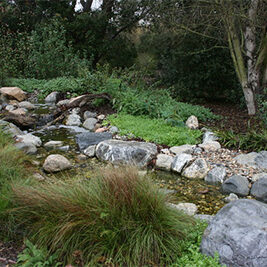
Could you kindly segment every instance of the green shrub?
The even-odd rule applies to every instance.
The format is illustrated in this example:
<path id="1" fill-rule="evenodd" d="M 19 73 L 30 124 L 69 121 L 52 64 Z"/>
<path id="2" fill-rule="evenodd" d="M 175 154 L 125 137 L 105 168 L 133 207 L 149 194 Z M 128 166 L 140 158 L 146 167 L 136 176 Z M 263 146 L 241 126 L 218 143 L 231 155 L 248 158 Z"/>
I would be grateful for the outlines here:
<path id="1" fill-rule="evenodd" d="M 202 132 L 195 130 L 191 130 L 186 127 L 182 126 L 172 126 L 162 119 L 151 119 L 146 117 L 135 116 L 120 114 L 109 116 L 106 122 L 118 127 L 121 135 L 125 135 L 132 134 L 137 137 L 144 139 L 145 141 L 158 143 L 159 144 L 164 144 L 169 146 L 173 146 L 187 144 L 195 144 L 199 143 Z"/>
<path id="2" fill-rule="evenodd" d="M 64 263 L 73 261 L 73 252 L 79 251 L 84 263 L 94 267 L 100 261 L 121 266 L 142 266 L 153 263 L 162 266 L 171 262 L 179 254 L 181 240 L 185 238 L 189 227 L 193 221 L 189 216 L 166 205 L 167 196 L 148 179 L 139 177 L 137 170 L 130 168 L 110 168 L 99 170 L 94 178 L 77 182 L 63 182 L 56 184 L 47 184 L 35 186 L 26 186 L 14 185 L 13 190 L 16 207 L 13 212 L 19 222 L 29 229 L 29 235 L 39 247 L 49 247 L 51 252 L 55 252 L 60 247 L 60 256 L 64 258 Z"/>
<path id="3" fill-rule="evenodd" d="M 267 128 L 267 88 L 265 88 L 262 95 L 258 96 L 257 102 L 258 106 L 258 115 L 261 120 L 266 128 Z"/>
<path id="4" fill-rule="evenodd" d="M 219 259 L 217 255 L 213 258 L 214 257 L 209 257 L 200 253 L 200 245 L 203 234 L 207 226 L 207 224 L 201 221 L 198 221 L 196 225 L 193 226 L 188 235 L 186 240 L 185 240 L 180 243 L 181 249 L 181 255 L 174 263 L 169 266 L 172 267 L 218 267 L 222 266 L 219 263 Z"/>
<path id="5" fill-rule="evenodd" d="M 18 258 L 16 266 L 25 267 L 51 267 L 51 266 L 55 267 L 62 266 L 62 263 L 57 261 L 58 257 L 57 253 L 50 255 L 47 249 L 39 249 L 28 240 L 26 240 L 25 243 L 26 247 L 23 251 L 23 252 L 18 255 Z"/>
<path id="6" fill-rule="evenodd" d="M 241 149 L 243 150 L 254 151 L 258 152 L 263 150 L 267 150 L 267 130 L 260 130 L 256 132 L 255 130 L 251 130 L 246 133 L 243 133 L 239 134 L 235 133 L 231 130 L 227 130 L 229 131 L 217 131 L 217 135 L 220 137 L 221 143 L 225 146 L 229 148 Z"/>

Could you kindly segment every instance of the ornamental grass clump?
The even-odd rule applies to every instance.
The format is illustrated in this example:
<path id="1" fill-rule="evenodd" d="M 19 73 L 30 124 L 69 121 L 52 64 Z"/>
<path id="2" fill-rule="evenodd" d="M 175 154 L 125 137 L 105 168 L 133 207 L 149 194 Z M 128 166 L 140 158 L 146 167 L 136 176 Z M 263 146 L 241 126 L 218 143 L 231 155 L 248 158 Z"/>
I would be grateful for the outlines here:
<path id="1" fill-rule="evenodd" d="M 13 190 L 16 207 L 13 211 L 16 215 L 17 220 L 28 228 L 29 236 L 39 247 L 48 247 L 51 253 L 60 250 L 60 255 L 66 264 L 72 262 L 74 255 L 78 252 L 85 266 L 95 266 L 99 262 L 113 264 L 117 266 L 141 266 L 155 264 L 162 266 L 171 262 L 179 256 L 180 242 L 186 237 L 187 231 L 193 222 L 192 218 L 174 209 L 165 203 L 168 201 L 166 194 L 160 190 L 146 177 L 139 177 L 136 168 L 108 168 L 99 170 L 90 180 L 71 182 L 62 182 L 55 184 L 46 184 L 36 187 L 14 185 Z"/>

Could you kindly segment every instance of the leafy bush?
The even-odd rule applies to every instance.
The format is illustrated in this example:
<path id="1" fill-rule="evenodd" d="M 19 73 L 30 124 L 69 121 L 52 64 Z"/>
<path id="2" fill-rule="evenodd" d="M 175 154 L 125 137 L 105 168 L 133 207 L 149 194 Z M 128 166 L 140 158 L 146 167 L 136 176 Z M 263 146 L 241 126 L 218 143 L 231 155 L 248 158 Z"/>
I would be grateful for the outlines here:
<path id="1" fill-rule="evenodd" d="M 173 146 L 187 144 L 197 144 L 202 134 L 200 131 L 195 130 L 191 130 L 183 126 L 177 127 L 170 125 L 162 119 L 152 119 L 145 117 L 136 116 L 128 115 L 118 114 L 116 115 L 112 115 L 108 117 L 107 121 L 113 125 L 118 127 L 121 135 L 125 135 L 132 134 L 137 137 L 144 139 L 145 141 L 158 143 L 159 144 L 164 144 L 169 146 Z"/>
<path id="2" fill-rule="evenodd" d="M 66 31 L 61 20 L 57 18 L 55 18 L 46 23 L 40 23 L 32 33 L 30 40 L 31 40 L 30 47 L 31 45 L 31 50 L 29 55 L 28 70 L 30 76 L 41 79 L 45 79 L 54 78 L 67 75 L 77 75 L 79 65 L 91 66 L 88 60 L 81 60 L 77 53 L 74 53 L 72 46 L 67 40 Z"/>
<path id="3" fill-rule="evenodd" d="M 130 168 L 108 168 L 96 172 L 96 177 L 78 182 L 63 182 L 56 184 L 47 184 L 35 186 L 28 186 L 14 185 L 13 190 L 16 207 L 13 211 L 18 221 L 27 227 L 30 235 L 36 244 L 42 247 L 49 247 L 52 253 L 60 247 L 60 256 L 64 258 L 65 263 L 72 261 L 74 251 L 79 251 L 84 262 L 95 266 L 99 261 L 117 265 L 140 266 L 150 263 L 158 264 L 162 266 L 171 262 L 179 252 L 181 240 L 185 238 L 189 227 L 193 221 L 189 216 L 166 205 L 167 196 L 149 180 L 145 177 L 139 177 L 137 170 Z"/>
<path id="4" fill-rule="evenodd" d="M 258 113 L 259 117 L 264 124 L 267 129 L 267 88 L 265 88 L 262 95 L 258 96 L 257 103 L 258 101 L 258 111 L 259 111 Z"/>
<path id="5" fill-rule="evenodd" d="M 28 240 L 26 240 L 25 243 L 26 247 L 23 252 L 18 255 L 17 266 L 24 267 L 49 267 L 54 266 L 52 267 L 62 266 L 62 263 L 57 261 L 58 257 L 56 253 L 52 255 L 49 255 L 49 252 L 45 249 L 39 249 Z"/>
<path id="6" fill-rule="evenodd" d="M 229 148 L 233 148 L 246 150 L 251 151 L 256 151 L 258 152 L 263 150 L 267 150 L 267 130 L 258 131 L 252 130 L 246 133 L 242 134 L 237 134 L 232 131 L 233 130 L 230 130 L 226 131 L 218 131 L 217 133 L 220 138 L 222 144 L 227 147 Z"/>

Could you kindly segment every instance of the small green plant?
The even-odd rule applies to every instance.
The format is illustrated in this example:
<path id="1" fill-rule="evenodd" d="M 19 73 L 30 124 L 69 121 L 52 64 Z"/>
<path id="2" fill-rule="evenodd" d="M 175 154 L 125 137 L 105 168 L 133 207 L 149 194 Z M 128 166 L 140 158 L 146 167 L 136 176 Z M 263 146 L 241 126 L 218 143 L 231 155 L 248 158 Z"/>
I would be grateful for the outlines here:
<path id="1" fill-rule="evenodd" d="M 50 255 L 47 249 L 39 249 L 28 240 L 26 240 L 25 243 L 26 247 L 22 253 L 18 255 L 18 257 L 17 266 L 22 267 L 52 267 L 62 266 L 62 262 L 58 262 L 58 257 L 57 253 Z"/>
<path id="2" fill-rule="evenodd" d="M 200 142 L 201 132 L 197 130 L 191 130 L 185 127 L 181 121 L 180 126 L 177 121 L 176 123 L 178 126 L 172 126 L 167 120 L 167 122 L 162 119 L 151 119 L 147 117 L 135 116 L 120 114 L 109 116 L 107 120 L 110 124 L 118 127 L 121 135 L 125 135 L 132 134 L 136 137 L 144 139 L 145 141 L 158 143 L 159 144 L 164 144 L 170 146 L 180 145 L 187 144 L 195 144 Z"/>
<path id="3" fill-rule="evenodd" d="M 246 133 L 237 134 L 232 131 L 233 130 L 223 131 L 217 131 L 218 136 L 220 137 L 221 143 L 225 146 L 229 148 L 241 149 L 250 151 L 254 151 L 258 152 L 260 151 L 267 150 L 267 130 L 264 129 L 260 131 L 251 130 Z"/>
<path id="4" fill-rule="evenodd" d="M 197 221 L 197 223 L 193 226 L 192 227 L 189 234 L 187 235 L 187 239 L 183 241 L 180 243 L 181 249 L 181 256 L 171 265 L 169 266 L 174 267 L 220 267 L 219 258 L 217 254 L 213 259 L 213 257 L 209 257 L 200 253 L 200 245 L 203 234 L 205 229 L 206 229 L 207 225 L 206 223 L 201 221 Z"/>
<path id="5" fill-rule="evenodd" d="M 23 223 L 36 244 L 42 247 L 49 247 L 53 253 L 60 247 L 60 257 L 64 258 L 65 263 L 73 261 L 73 252 L 79 251 L 84 263 L 95 267 L 99 261 L 109 262 L 119 266 L 142 266 L 153 263 L 162 266 L 171 263 L 180 251 L 180 243 L 186 237 L 188 229 L 194 220 L 182 212 L 178 212 L 165 203 L 170 200 L 161 190 L 146 177 L 139 177 L 136 168 L 120 168 L 109 168 L 98 170 L 93 179 L 76 182 L 63 182 L 55 184 L 47 184 L 35 186 L 22 186 L 18 184 L 13 186 L 14 200 L 16 207 L 13 212 L 19 223 Z"/>

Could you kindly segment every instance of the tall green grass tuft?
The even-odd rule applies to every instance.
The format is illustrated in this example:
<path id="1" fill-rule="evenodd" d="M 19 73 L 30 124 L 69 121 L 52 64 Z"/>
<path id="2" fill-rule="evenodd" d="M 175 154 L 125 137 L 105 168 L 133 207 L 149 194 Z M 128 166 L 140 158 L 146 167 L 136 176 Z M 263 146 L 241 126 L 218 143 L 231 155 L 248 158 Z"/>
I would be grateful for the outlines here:
<path id="1" fill-rule="evenodd" d="M 61 256 L 66 264 L 73 261 L 74 254 L 78 251 L 85 265 L 94 266 L 100 261 L 121 266 L 143 266 L 147 264 L 158 264 L 162 266 L 172 262 L 179 252 L 181 240 L 185 240 L 189 227 L 193 222 L 192 218 L 166 205 L 167 196 L 162 192 L 148 179 L 139 177 L 136 169 L 130 168 L 107 168 L 98 171 L 93 179 L 76 182 L 61 182 L 57 184 L 44 184 L 37 187 L 31 186 L 22 186 L 18 184 L 13 186 L 14 200 L 17 207 L 13 211 L 18 221 L 28 228 L 32 240 L 39 246 L 50 248 L 50 253 L 60 249 Z"/>
<path id="2" fill-rule="evenodd" d="M 12 216 L 8 216 L 5 210 L 9 209 L 11 204 L 10 199 L 11 188 L 10 183 L 20 180 L 25 180 L 28 174 L 28 170 L 25 166 L 25 162 L 28 160 L 24 153 L 20 151 L 13 145 L 13 141 L 11 137 L 3 132 L 3 131 L 0 127 L 0 236 L 1 240 L 12 237 L 14 233 L 14 226 Z"/>

